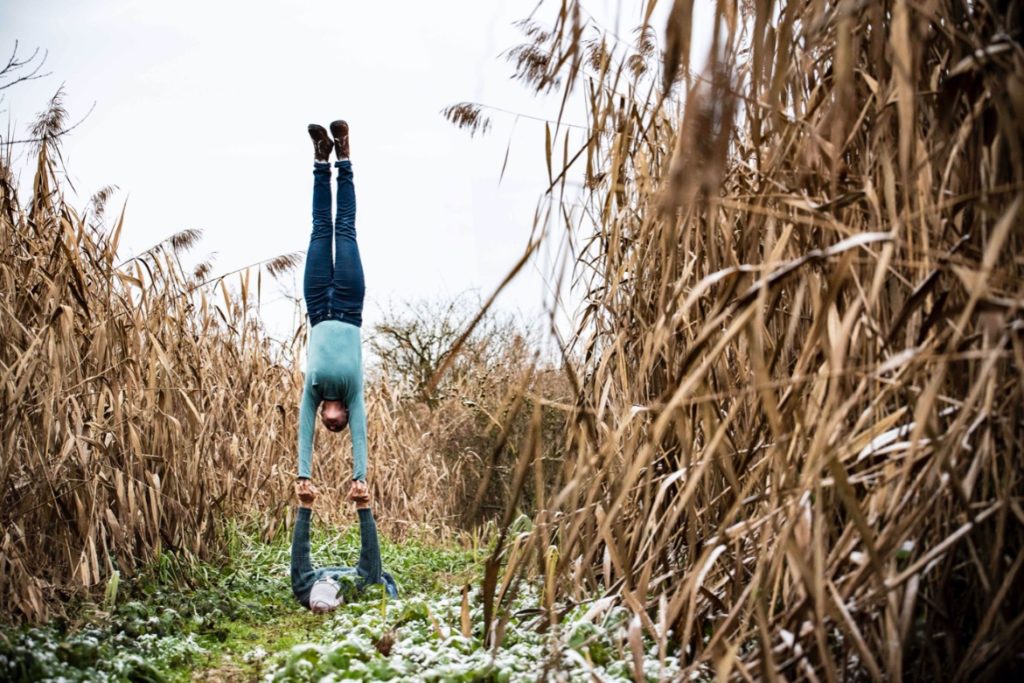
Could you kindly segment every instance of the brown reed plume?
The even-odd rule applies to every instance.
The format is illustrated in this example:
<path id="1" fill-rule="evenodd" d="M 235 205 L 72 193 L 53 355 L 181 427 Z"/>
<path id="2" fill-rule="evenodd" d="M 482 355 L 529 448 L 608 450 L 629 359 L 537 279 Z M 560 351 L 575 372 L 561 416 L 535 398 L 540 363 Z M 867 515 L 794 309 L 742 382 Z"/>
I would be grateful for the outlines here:
<path id="1" fill-rule="evenodd" d="M 517 73 L 534 90 L 561 84 L 568 118 L 577 102 L 590 130 L 575 138 L 559 116 L 545 131 L 552 211 L 576 260 L 572 275 L 582 302 L 566 368 L 577 392 L 560 485 L 543 494 L 532 531 L 514 536 L 509 526 L 520 494 L 540 456 L 529 434 L 514 475 L 505 525 L 483 581 L 486 629 L 497 644 L 521 578 L 535 569 L 544 579 L 545 627 L 556 630 L 561 611 L 598 594 L 628 607 L 637 615 L 620 645 L 625 658 L 643 633 L 697 671 L 715 671 L 721 680 L 994 680 L 1021 671 L 1024 648 L 1024 482 L 1024 393 L 1024 157 L 1020 121 L 1024 111 L 1024 57 L 1020 3 L 947 2 L 913 5 L 901 0 L 716 3 L 711 53 L 701 74 L 688 71 L 694 2 L 675 0 L 658 62 L 644 56 L 645 26 L 635 47 L 593 25 L 578 1 L 564 1 L 550 30 L 535 29 L 517 55 L 545 55 Z"/>

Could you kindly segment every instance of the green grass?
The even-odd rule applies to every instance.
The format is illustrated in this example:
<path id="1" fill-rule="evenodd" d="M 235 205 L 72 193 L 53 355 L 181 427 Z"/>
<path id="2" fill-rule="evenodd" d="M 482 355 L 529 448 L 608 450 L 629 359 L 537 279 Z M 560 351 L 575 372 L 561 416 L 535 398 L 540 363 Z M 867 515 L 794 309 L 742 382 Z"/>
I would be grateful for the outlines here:
<path id="1" fill-rule="evenodd" d="M 283 533 L 270 544 L 261 543 L 249 531 L 232 528 L 229 532 L 229 562 L 223 566 L 197 562 L 167 553 L 132 582 L 122 581 L 107 605 L 81 604 L 72 610 L 73 618 L 37 628 L 0 629 L 0 681 L 188 681 L 196 670 L 215 669 L 249 681 L 262 666 L 252 652 L 277 653 L 314 638 L 324 619 L 305 610 L 292 597 L 289 578 L 289 538 Z M 425 541 L 421 538 L 395 543 L 382 539 L 382 557 L 385 569 L 394 575 L 403 592 L 427 593 L 475 575 L 482 553 L 453 544 L 442 545 Z M 315 564 L 354 565 L 358 556 L 358 529 L 354 526 L 341 530 L 313 528 L 313 558 Z"/>
<path id="2" fill-rule="evenodd" d="M 347 680 L 486 681 L 535 681 L 547 669 L 566 672 L 570 680 L 595 674 L 605 681 L 633 681 L 633 655 L 627 639 L 627 611 L 617 606 L 589 614 L 593 601 L 568 610 L 556 629 L 538 629 L 545 617 L 535 609 L 539 601 L 536 589 L 527 584 L 507 611 L 510 616 L 498 652 L 483 646 L 483 609 L 477 587 L 487 550 L 474 538 L 465 545 L 441 544 L 424 536 L 395 543 L 382 539 L 382 562 L 399 584 L 400 599 L 388 599 L 381 590 L 369 590 L 329 615 L 315 615 L 302 608 L 290 595 L 288 539 L 283 535 L 270 544 L 260 543 L 253 534 L 232 530 L 228 546 L 229 562 L 220 567 L 166 555 L 137 579 L 109 593 L 105 611 L 94 605 L 81 605 L 74 622 L 33 629 L 0 631 L 0 681 L 146 681 L 175 683 L 192 680 L 291 682 Z M 314 527 L 313 553 L 315 565 L 352 565 L 358 557 L 358 531 L 355 525 L 343 530 Z M 663 659 L 649 640 L 643 640 L 644 671 L 649 681 L 679 674 L 679 663 L 670 652 Z M 472 585 L 463 608 L 463 585 Z M 464 613 L 469 630 L 463 633 Z"/>
<path id="3" fill-rule="evenodd" d="M 311 614 L 292 598 L 288 577 L 289 547 L 286 538 L 272 545 L 260 544 L 248 536 L 239 535 L 234 550 L 235 562 L 226 589 L 272 608 L 264 611 L 262 618 L 237 617 L 226 624 L 229 635 L 223 642 L 210 648 L 207 665 L 217 673 L 237 675 L 248 680 L 259 677 L 275 655 L 322 637 L 325 617 Z M 479 548 L 427 541 L 423 535 L 398 542 L 381 539 L 382 564 L 395 578 L 402 594 L 432 594 L 475 579 L 485 555 Z M 313 527 L 313 565 L 354 565 L 358 559 L 359 543 L 358 529 L 354 526 L 342 530 Z M 363 603 L 346 605 L 346 612 L 361 613 L 373 594 L 369 591 Z"/>

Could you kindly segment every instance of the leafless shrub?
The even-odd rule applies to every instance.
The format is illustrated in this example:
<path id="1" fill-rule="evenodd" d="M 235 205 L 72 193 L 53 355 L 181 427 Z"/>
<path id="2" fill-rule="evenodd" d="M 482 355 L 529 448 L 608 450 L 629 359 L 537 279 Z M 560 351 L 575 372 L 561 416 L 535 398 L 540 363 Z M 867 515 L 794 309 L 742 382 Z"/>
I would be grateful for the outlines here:
<path id="1" fill-rule="evenodd" d="M 388 311 L 368 339 L 374 362 L 369 376 L 386 387 L 390 400 L 388 412 L 402 446 L 393 452 L 414 472 L 408 479 L 401 479 L 402 495 L 417 501 L 411 505 L 431 507 L 445 501 L 436 514 L 459 526 L 471 526 L 498 515 L 503 510 L 517 453 L 515 445 L 522 440 L 529 420 L 528 409 L 539 408 L 545 420 L 547 438 L 542 452 L 554 464 L 564 448 L 564 415 L 543 402 L 567 400 L 565 384 L 557 370 L 535 358 L 530 331 L 510 316 L 489 312 L 460 347 L 440 382 L 431 382 L 456 346 L 475 312 L 467 296 L 444 301 L 416 301 Z M 441 467 L 444 472 L 422 477 L 423 469 Z M 554 475 L 551 466 L 543 475 L 549 485 Z M 518 400 L 524 390 L 531 394 L 525 401 Z"/>

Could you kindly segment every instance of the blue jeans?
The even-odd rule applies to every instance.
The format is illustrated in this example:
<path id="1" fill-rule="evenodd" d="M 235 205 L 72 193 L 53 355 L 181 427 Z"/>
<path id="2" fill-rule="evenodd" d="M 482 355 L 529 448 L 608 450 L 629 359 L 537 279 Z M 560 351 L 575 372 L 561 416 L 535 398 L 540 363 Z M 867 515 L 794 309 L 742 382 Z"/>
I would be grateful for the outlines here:
<path id="1" fill-rule="evenodd" d="M 293 593 L 300 603 L 308 608 L 311 589 L 316 581 L 326 576 L 337 578 L 346 575 L 360 578 L 360 588 L 374 584 L 383 584 L 388 595 L 393 598 L 398 598 L 398 590 L 395 580 L 389 573 L 382 570 L 378 536 L 374 518 L 370 509 L 362 509 L 358 511 L 360 527 L 360 554 L 358 564 L 355 568 L 343 567 L 330 567 L 314 568 L 311 561 L 310 527 L 312 511 L 308 508 L 299 508 L 293 533 L 291 556 L 291 578 Z"/>
<path id="2" fill-rule="evenodd" d="M 365 287 L 364 276 L 356 236 L 355 224 L 356 204 L 351 162 L 345 158 L 334 163 L 338 170 L 336 219 L 332 225 L 331 212 L 330 164 L 315 162 L 312 204 L 312 232 L 307 254 L 304 278 L 304 296 L 311 327 L 325 320 L 338 320 L 361 327 Z M 335 255 L 332 261 L 332 236 Z"/>

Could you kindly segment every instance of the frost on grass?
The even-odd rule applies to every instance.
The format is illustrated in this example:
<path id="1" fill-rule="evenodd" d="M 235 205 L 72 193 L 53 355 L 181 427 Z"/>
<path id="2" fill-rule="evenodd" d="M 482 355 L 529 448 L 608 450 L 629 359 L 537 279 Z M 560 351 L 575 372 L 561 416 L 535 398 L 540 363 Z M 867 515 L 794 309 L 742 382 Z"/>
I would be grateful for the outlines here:
<path id="1" fill-rule="evenodd" d="M 481 626 L 483 619 L 478 590 L 470 593 L 472 633 L 468 638 L 461 633 L 461 593 L 454 590 L 438 598 L 413 597 L 396 600 L 379 599 L 346 605 L 327 618 L 315 641 L 296 646 L 272 659 L 265 680 L 271 683 L 298 681 L 377 680 L 430 681 L 536 681 L 543 675 L 570 680 L 634 681 L 632 655 L 626 640 L 627 611 L 615 607 L 592 621 L 583 605 L 568 613 L 556 631 L 538 632 L 535 612 L 524 618 L 511 617 L 500 648 L 495 652 L 483 647 Z M 644 671 L 648 681 L 678 678 L 680 662 L 672 655 L 660 661 L 655 644 L 645 640 Z M 537 605 L 536 594 L 524 593 L 512 608 L 513 613 Z"/>
<path id="2" fill-rule="evenodd" d="M 195 663 L 206 651 L 197 641 L 194 634 L 182 635 L 159 635 L 148 633 L 132 637 L 123 632 L 111 635 L 98 629 L 88 629 L 64 639 L 53 628 L 35 628 L 5 638 L 0 649 L 0 680 L 9 681 L 112 683 L 126 681 L 164 681 L 162 669 Z"/>

